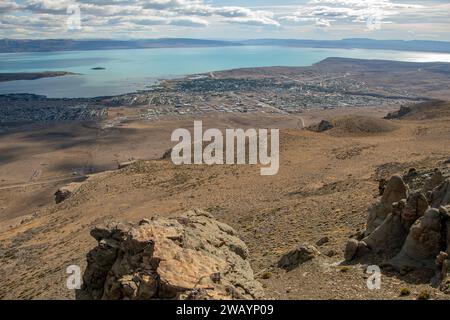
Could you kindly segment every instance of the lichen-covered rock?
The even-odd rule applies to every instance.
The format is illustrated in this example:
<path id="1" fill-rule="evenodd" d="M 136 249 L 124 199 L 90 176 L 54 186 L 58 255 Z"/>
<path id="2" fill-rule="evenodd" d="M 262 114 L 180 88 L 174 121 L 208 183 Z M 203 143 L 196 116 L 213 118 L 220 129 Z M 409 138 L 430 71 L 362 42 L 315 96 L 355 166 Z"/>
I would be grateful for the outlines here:
<path id="1" fill-rule="evenodd" d="M 79 299 L 256 299 L 264 297 L 262 287 L 254 278 L 253 272 L 247 259 L 248 255 L 248 248 L 236 235 L 235 231 L 227 225 L 214 220 L 208 213 L 198 210 L 194 210 L 173 218 L 166 219 L 162 218 L 143 220 L 136 226 L 114 224 L 92 230 L 91 235 L 98 241 L 98 245 L 87 254 L 87 266 L 83 278 L 83 287 L 78 293 Z"/>

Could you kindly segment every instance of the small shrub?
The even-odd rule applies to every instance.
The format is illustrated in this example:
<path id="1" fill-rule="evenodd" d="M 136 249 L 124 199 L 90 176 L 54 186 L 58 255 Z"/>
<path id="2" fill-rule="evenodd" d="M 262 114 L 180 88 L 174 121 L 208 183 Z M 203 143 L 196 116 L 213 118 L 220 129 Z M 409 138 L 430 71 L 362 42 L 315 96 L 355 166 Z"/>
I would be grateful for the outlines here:
<path id="1" fill-rule="evenodd" d="M 400 296 L 409 296 L 411 293 L 410 289 L 408 288 L 402 288 L 400 292 Z"/>
<path id="2" fill-rule="evenodd" d="M 344 266 L 340 268 L 340 272 L 344 272 L 343 273 L 347 272 L 351 270 L 351 267 L 349 266 Z"/>
<path id="3" fill-rule="evenodd" d="M 419 294 L 417 298 L 419 300 L 429 300 L 431 298 L 431 294 L 429 290 L 425 289 L 423 290 L 419 293 Z"/>

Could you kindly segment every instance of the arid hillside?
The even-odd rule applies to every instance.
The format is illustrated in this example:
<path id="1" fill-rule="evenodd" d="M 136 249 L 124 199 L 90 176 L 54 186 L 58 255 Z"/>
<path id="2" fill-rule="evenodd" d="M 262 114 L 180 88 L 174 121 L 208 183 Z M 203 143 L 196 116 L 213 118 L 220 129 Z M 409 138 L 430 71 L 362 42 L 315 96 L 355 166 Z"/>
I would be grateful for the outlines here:
<path id="1" fill-rule="evenodd" d="M 352 116 L 338 121 L 339 135 L 335 129 L 319 132 L 298 129 L 293 125 L 280 130 L 280 170 L 276 176 L 260 176 L 259 166 L 238 165 L 210 166 L 203 165 L 175 166 L 168 160 L 142 160 L 122 169 L 109 171 L 91 176 L 71 197 L 59 204 L 44 201 L 36 211 L 6 224 L 0 238 L 0 257 L 1 261 L 0 298 L 61 298 L 74 299 L 75 293 L 66 288 L 66 266 L 76 264 L 86 268 L 86 253 L 97 244 L 88 234 L 93 227 L 111 220 L 137 223 L 141 218 L 168 217 L 196 208 L 208 211 L 216 219 L 233 227 L 249 249 L 249 262 L 269 299 L 416 299 L 423 290 L 429 290 L 433 299 L 450 298 L 430 285 L 393 272 L 383 273 L 381 290 L 369 290 L 366 285 L 366 264 L 343 264 L 343 250 L 348 239 L 356 230 L 365 231 L 368 207 L 378 195 L 379 179 L 397 173 L 405 173 L 411 168 L 418 170 L 439 167 L 447 170 L 450 166 L 450 117 L 444 116 L 432 119 L 416 116 L 412 119 L 383 120 L 386 112 L 370 122 L 365 117 L 363 123 L 377 124 L 376 130 L 361 130 L 361 118 Z M 315 245 L 322 254 L 288 272 L 276 266 L 283 254 L 302 244 Z M 56 189 L 56 184 L 55 189 L 45 188 L 45 194 L 29 200 L 28 207 L 43 198 L 50 199 Z M 329 113 L 313 119 L 335 119 L 332 109 Z M 19 188 L 7 195 L 12 199 L 25 191 Z M 407 289 L 411 294 L 401 296 Z M 266 128 L 267 122 L 259 125 Z"/>

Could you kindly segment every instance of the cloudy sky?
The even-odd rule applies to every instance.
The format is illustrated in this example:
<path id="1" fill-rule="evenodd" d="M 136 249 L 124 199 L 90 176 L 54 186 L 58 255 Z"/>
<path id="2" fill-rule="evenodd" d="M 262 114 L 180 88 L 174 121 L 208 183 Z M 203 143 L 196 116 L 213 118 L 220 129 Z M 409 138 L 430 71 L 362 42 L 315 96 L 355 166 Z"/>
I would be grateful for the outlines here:
<path id="1" fill-rule="evenodd" d="M 378 39 L 422 39 L 450 41 L 450 0 L 444 0 L 257 0 L 13 0 L 0 0 L 0 38 L 114 38 L 118 39 L 139 38 L 182 37 L 213 39 L 286 38 L 311 39 L 339 39 L 353 37 L 366 37 Z"/>

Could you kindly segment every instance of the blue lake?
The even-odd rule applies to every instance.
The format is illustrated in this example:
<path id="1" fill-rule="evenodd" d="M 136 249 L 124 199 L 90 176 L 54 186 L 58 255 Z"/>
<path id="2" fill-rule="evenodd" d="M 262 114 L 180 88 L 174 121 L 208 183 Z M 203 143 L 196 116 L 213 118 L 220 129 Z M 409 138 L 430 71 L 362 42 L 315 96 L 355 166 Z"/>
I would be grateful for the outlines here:
<path id="1" fill-rule="evenodd" d="M 111 50 L 32 53 L 16 53 L 0 54 L 0 73 L 11 72 L 67 71 L 80 74 L 78 75 L 27 81 L 0 82 L 0 94 L 9 93 L 31 93 L 45 95 L 49 97 L 90 97 L 121 94 L 146 89 L 158 80 L 183 76 L 191 74 L 245 67 L 280 66 L 308 66 L 329 57 L 339 57 L 424 62 L 438 61 L 450 62 L 450 54 L 358 49 L 330 49 L 275 47 L 257 47 L 178 48 Z M 106 70 L 91 70 L 96 67 L 102 67 Z"/>

